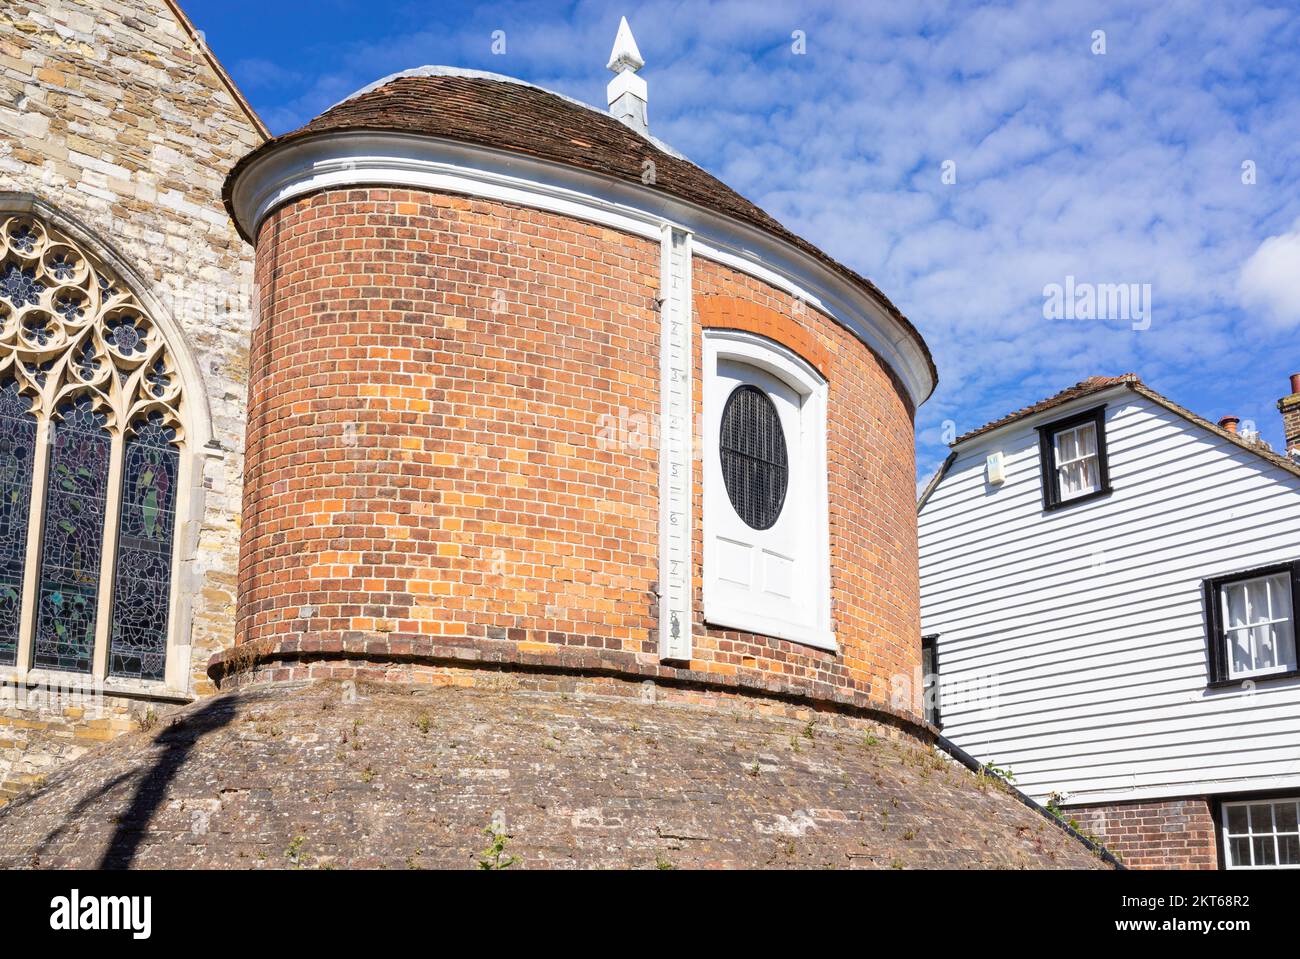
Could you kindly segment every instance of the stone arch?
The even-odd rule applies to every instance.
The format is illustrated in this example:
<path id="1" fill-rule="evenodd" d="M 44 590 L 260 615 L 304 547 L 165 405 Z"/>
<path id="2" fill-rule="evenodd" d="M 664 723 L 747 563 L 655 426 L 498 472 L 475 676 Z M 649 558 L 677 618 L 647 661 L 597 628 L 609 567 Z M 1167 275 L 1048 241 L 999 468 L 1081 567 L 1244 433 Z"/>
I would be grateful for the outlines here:
<path id="1" fill-rule="evenodd" d="M 122 280 L 157 326 L 173 357 L 188 409 L 185 426 L 189 439 L 196 451 L 206 449 L 213 440 L 212 419 L 207 390 L 188 335 L 150 281 L 109 242 L 80 220 L 40 197 L 28 193 L 0 192 L 0 219 L 26 215 L 41 220 L 66 236 L 95 257 Z"/>
<path id="2" fill-rule="evenodd" d="M 15 666 L 20 680 L 30 671 L 73 672 L 104 683 L 107 691 L 187 693 L 194 565 L 203 512 L 203 460 L 211 440 L 211 416 L 202 378 L 182 328 L 139 271 L 83 224 L 36 196 L 0 193 L 0 382 L 14 382 L 39 421 L 36 449 L 50 451 L 34 458 Z M 56 495 L 49 475 L 64 406 L 84 399 L 92 405 L 112 445 L 104 481 L 95 600 L 96 617 L 81 638 L 91 646 L 89 669 L 82 658 L 63 660 L 40 654 L 47 541 L 55 534 L 44 513 Z M 141 557 L 139 537 L 126 541 L 132 461 L 152 455 L 157 469 L 147 475 L 161 483 L 150 501 L 151 531 L 159 536 L 149 575 L 165 577 L 166 593 L 152 591 L 159 617 L 147 624 L 125 624 L 127 606 L 115 604 L 147 583 L 132 581 L 130 571 Z M 164 637 L 163 656 L 136 657 L 137 676 L 119 654 L 133 628 Z"/>

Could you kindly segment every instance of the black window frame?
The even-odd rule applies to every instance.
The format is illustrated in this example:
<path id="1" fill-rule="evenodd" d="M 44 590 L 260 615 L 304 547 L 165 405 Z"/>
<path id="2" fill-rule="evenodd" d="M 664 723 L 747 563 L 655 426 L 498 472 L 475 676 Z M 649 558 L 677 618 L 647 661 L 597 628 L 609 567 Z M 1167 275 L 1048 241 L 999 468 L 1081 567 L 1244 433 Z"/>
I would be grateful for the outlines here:
<path id="1" fill-rule="evenodd" d="M 922 635 L 922 678 L 923 718 L 939 730 L 943 729 L 939 675 L 938 643 L 939 634 Z"/>
<path id="2" fill-rule="evenodd" d="M 1208 687 L 1213 688 L 1236 687 L 1248 682 L 1255 684 L 1300 676 L 1300 666 L 1291 670 L 1232 678 L 1229 674 L 1228 651 L 1222 615 L 1221 590 L 1223 586 L 1249 579 L 1289 572 L 1291 586 L 1293 643 L 1300 646 L 1300 559 L 1275 563 L 1205 579 L 1202 584 L 1206 638 Z M 1296 659 L 1300 664 L 1300 648 Z"/>
<path id="3" fill-rule="evenodd" d="M 1112 492 L 1110 481 L 1105 425 L 1105 412 L 1107 408 L 1104 404 L 1038 426 L 1044 511 L 1050 511 L 1070 507 L 1108 495 Z M 1060 475 L 1054 460 L 1055 452 L 1054 435 L 1058 432 L 1085 424 L 1090 422 L 1095 425 L 1099 481 L 1099 488 L 1093 492 L 1063 500 L 1060 494 Z"/>

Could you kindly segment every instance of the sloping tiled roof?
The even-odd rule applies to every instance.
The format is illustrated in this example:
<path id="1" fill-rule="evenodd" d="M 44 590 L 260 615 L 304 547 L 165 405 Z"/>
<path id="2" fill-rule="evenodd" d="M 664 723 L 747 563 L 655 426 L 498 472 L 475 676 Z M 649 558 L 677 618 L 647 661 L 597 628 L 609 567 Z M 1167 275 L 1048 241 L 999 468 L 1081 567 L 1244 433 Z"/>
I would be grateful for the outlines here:
<path id="1" fill-rule="evenodd" d="M 806 253 L 867 292 L 905 329 L 922 351 L 935 383 L 938 377 L 931 354 L 919 332 L 873 283 L 783 227 L 778 221 L 701 168 L 634 131 L 605 112 L 532 85 L 489 74 L 430 68 L 401 75 L 366 89 L 335 106 L 301 128 L 270 140 L 238 162 L 227 179 L 223 197 L 234 220 L 233 185 L 249 164 L 282 145 L 340 131 L 393 132 L 434 136 L 523 154 L 641 185 L 645 158 L 652 154 L 655 167 L 655 186 L 676 197 L 765 231 Z"/>
<path id="2" fill-rule="evenodd" d="M 1131 373 L 1120 376 L 1092 376 L 1054 395 L 1006 415 L 958 437 L 951 445 L 956 446 L 966 441 L 1032 415 L 1057 407 L 1078 398 L 1092 394 L 1127 382 L 1134 383 L 1140 382 L 1136 374 Z"/>
<path id="3" fill-rule="evenodd" d="M 1175 403 L 1144 384 L 1134 372 L 1117 376 L 1092 376 L 1052 396 L 993 421 L 960 436 L 950 445 L 954 448 L 967 441 L 1031 416 L 1063 405 L 1073 400 L 1093 395 L 1118 386 L 1125 386 L 1182 418 L 1210 431 L 1242 448 L 1295 475 L 1300 476 L 1300 466 L 1288 457 L 1272 451 L 1267 445 L 1248 439 L 1238 433 L 1231 433 L 1209 420 Z"/>

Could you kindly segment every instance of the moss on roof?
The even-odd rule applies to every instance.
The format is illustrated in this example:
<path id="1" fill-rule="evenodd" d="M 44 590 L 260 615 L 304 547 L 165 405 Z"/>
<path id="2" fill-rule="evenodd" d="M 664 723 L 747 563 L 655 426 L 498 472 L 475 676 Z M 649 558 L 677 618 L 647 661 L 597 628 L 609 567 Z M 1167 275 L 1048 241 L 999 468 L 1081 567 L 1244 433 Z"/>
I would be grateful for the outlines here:
<path id="1" fill-rule="evenodd" d="M 510 688 L 505 675 L 498 690 L 339 684 L 251 687 L 198 702 L 161 722 L 159 728 L 122 737 L 71 763 L 0 811 L 0 867 L 217 868 L 477 868 L 491 842 L 484 829 L 500 831 L 517 868 L 559 867 L 1106 868 L 1092 851 L 991 779 L 981 778 L 905 734 L 830 713 L 802 721 L 739 710 Z"/>

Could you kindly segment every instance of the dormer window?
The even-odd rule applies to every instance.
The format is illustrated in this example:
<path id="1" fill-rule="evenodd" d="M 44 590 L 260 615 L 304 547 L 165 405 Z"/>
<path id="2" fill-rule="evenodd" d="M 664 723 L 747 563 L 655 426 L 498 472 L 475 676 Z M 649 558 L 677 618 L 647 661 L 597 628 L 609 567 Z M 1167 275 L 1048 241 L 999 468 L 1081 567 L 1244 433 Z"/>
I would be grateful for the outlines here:
<path id="1" fill-rule="evenodd" d="M 1105 433 L 1104 407 L 1098 407 L 1039 427 L 1043 483 L 1044 509 L 1051 510 L 1108 494 L 1110 489 Z"/>

